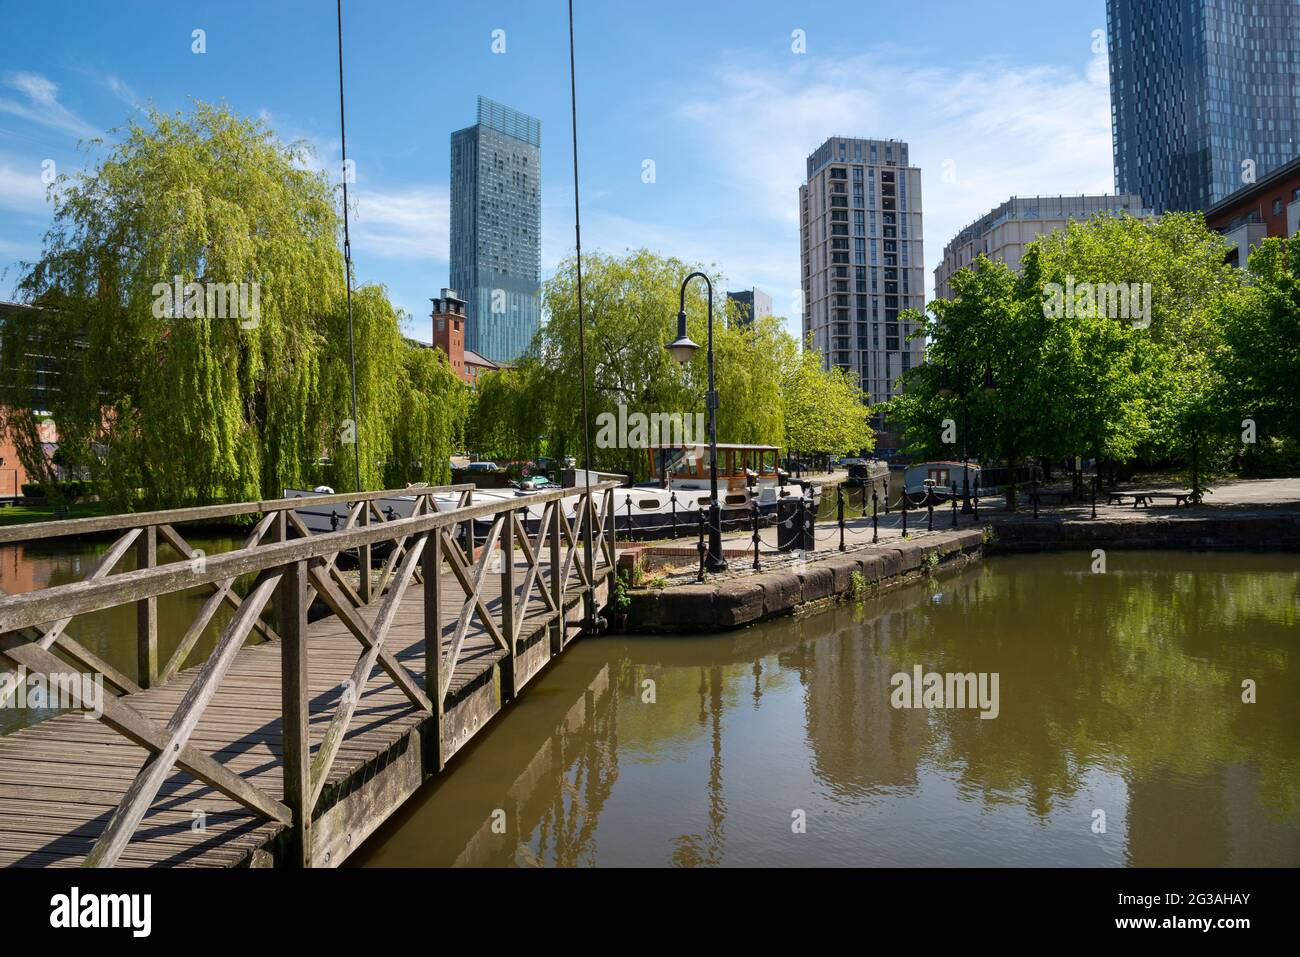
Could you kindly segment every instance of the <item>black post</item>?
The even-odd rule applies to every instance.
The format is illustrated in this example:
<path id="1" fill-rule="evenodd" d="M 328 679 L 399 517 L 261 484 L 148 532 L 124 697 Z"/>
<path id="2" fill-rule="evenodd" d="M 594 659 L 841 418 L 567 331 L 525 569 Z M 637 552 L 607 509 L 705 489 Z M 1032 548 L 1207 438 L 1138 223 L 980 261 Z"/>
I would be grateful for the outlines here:
<path id="1" fill-rule="evenodd" d="M 837 486 L 837 503 L 839 534 L 839 551 L 845 551 L 845 529 L 844 498 L 842 485 Z"/>
<path id="2" fill-rule="evenodd" d="M 698 582 L 703 582 L 705 578 L 705 565 L 706 547 L 704 539 L 705 531 L 705 524 L 704 509 L 701 504 L 698 509 L 698 540 L 697 547 L 699 555 L 699 567 L 697 579 Z"/>
<path id="3" fill-rule="evenodd" d="M 952 527 L 956 528 L 958 524 L 957 488 L 956 483 L 952 482 L 952 497 L 951 501 L 952 511 Z"/>
<path id="4" fill-rule="evenodd" d="M 872 496 L 873 543 L 878 542 L 878 499 L 876 491 L 873 488 Z"/>
<path id="5" fill-rule="evenodd" d="M 907 521 L 909 500 L 905 489 L 902 495 L 901 508 L 902 506 L 902 528 L 901 530 L 903 538 L 907 536 Z"/>
<path id="6" fill-rule="evenodd" d="M 632 504 L 632 497 L 629 495 L 626 501 L 627 507 L 627 534 L 630 541 L 632 537 L 633 527 Z"/>
<path id="7" fill-rule="evenodd" d="M 934 511 L 934 504 L 933 491 L 931 491 L 928 496 L 927 509 L 928 507 L 928 531 L 933 531 Z"/>
<path id="8" fill-rule="evenodd" d="M 867 495 L 868 479 L 864 479 L 860 481 L 861 489 L 861 498 L 862 518 L 866 518 L 867 500 Z M 875 494 L 874 484 L 872 484 L 873 498 Z"/>
<path id="9" fill-rule="evenodd" d="M 756 572 L 760 570 L 760 543 L 759 520 L 759 510 L 756 500 L 752 504 L 752 533 L 754 552 L 753 568 Z"/>
<path id="10" fill-rule="evenodd" d="M 803 541 L 804 531 L 806 527 L 806 505 L 803 488 L 800 487 L 798 507 L 796 519 L 796 549 L 803 552 Z"/>
<path id="11" fill-rule="evenodd" d="M 670 492 L 670 499 L 672 526 L 672 538 L 675 539 L 678 537 L 678 524 L 675 491 Z"/>
<path id="12" fill-rule="evenodd" d="M 1039 505 L 1037 489 L 1037 471 L 1036 462 L 1031 464 L 1031 498 L 1033 506 L 1033 516 L 1036 520 L 1039 516 Z"/>
<path id="13" fill-rule="evenodd" d="M 1095 487 L 1092 494 L 1091 509 L 1091 516 L 1094 520 L 1096 517 L 1096 511 L 1097 493 Z"/>
<path id="14" fill-rule="evenodd" d="M 973 512 L 975 520 L 978 521 L 979 515 L 980 479 L 977 475 L 974 485 L 974 491 Z"/>

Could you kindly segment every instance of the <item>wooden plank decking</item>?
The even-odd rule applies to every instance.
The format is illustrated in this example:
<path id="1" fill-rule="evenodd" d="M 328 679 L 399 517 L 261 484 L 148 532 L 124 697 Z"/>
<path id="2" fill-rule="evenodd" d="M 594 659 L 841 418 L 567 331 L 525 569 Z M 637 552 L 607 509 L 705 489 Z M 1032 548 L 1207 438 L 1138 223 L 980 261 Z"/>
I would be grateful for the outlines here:
<path id="1" fill-rule="evenodd" d="M 319 864 L 338 864 L 429 774 L 483 727 L 504 702 L 551 658 L 547 632 L 554 618 L 534 588 L 519 627 L 519 650 L 510 676 L 508 657 L 474 616 L 460 654 L 445 705 L 441 753 L 427 756 L 433 718 L 419 711 L 378 665 L 373 669 L 329 776 L 318 814 L 329 820 L 320 837 Z M 151 753 L 101 723 L 72 711 L 0 738 L 0 866 L 73 866 L 81 864 Z M 282 824 L 256 816 L 219 791 L 176 769 L 169 775 L 119 860 L 122 866 L 234 866 L 272 863 Z M 189 742 L 276 799 L 284 799 L 280 641 L 242 647 Z M 331 614 L 308 625 L 309 727 L 313 754 L 317 751 L 363 648 L 339 618 Z M 413 582 L 403 599 L 385 646 L 424 688 L 423 587 Z M 164 685 L 128 695 L 123 700 L 161 725 L 171 718 L 200 669 L 196 665 Z M 561 649 L 581 616 L 582 587 L 576 583 L 565 592 Z M 494 618 L 501 607 L 500 577 L 491 574 L 480 592 Z M 450 601 L 441 613 L 443 649 L 447 650 L 462 604 Z M 349 799 L 379 781 L 380 796 L 363 795 L 367 808 L 347 808 Z M 368 625 L 374 625 L 378 602 L 357 609 Z M 451 573 L 442 574 L 442 592 L 460 594 Z M 515 581 L 523 583 L 528 565 L 516 563 Z M 548 562 L 542 559 L 540 570 L 549 581 Z M 502 679 L 513 686 L 502 694 Z"/>

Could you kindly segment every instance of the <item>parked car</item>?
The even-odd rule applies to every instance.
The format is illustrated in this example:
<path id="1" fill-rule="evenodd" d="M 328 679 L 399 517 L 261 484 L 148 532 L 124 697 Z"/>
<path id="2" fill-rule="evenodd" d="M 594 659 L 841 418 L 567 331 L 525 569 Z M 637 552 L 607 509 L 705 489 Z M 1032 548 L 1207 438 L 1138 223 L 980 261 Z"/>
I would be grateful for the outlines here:
<path id="1" fill-rule="evenodd" d="M 473 472 L 493 473 L 503 471 L 495 462 L 487 461 L 477 461 L 469 463 L 466 471 Z"/>

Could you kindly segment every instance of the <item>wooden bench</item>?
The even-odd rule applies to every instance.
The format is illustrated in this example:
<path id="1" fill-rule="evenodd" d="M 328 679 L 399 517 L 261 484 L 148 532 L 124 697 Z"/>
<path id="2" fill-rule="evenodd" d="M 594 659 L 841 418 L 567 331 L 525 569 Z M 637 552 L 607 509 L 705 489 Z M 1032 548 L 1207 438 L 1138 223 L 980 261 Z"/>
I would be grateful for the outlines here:
<path id="1" fill-rule="evenodd" d="M 1153 504 L 1154 499 L 1161 498 L 1168 498 L 1173 499 L 1175 508 L 1182 506 L 1191 507 L 1191 491 L 1180 492 L 1145 490 L 1132 490 L 1124 492 L 1108 492 L 1108 504 L 1114 504 L 1123 505 L 1126 498 L 1132 498 L 1135 510 L 1138 506 L 1147 507 Z"/>

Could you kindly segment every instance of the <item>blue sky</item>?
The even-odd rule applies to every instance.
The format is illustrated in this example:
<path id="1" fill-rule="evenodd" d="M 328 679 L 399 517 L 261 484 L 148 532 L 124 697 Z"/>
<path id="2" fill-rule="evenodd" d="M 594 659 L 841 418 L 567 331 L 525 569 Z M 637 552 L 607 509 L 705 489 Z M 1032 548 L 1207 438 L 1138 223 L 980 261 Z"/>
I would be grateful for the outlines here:
<path id="1" fill-rule="evenodd" d="M 797 196 L 807 154 L 833 134 L 905 139 L 922 174 L 927 287 L 944 244 L 963 226 L 1012 194 L 1106 192 L 1113 188 L 1105 52 L 1095 53 L 1094 31 L 1105 30 L 1104 0 L 1001 0 L 997 4 L 917 0 L 905 4 L 704 0 L 642 4 L 618 0 L 575 0 L 584 249 L 615 253 L 641 246 L 720 267 L 732 289 L 760 285 L 796 332 L 799 271 Z M 50 214 L 41 179 L 42 161 L 52 158 L 62 173 L 91 164 L 102 151 L 77 147 L 78 138 L 101 136 L 149 101 L 164 111 L 186 110 L 190 99 L 225 102 L 241 113 L 264 117 L 282 137 L 312 142 L 320 165 L 336 178 L 339 154 L 334 0 L 222 0 L 79 2 L 0 0 L 0 296 L 10 299 L 21 261 L 38 257 Z M 566 2 L 344 1 L 349 156 L 358 164 L 353 246 L 359 279 L 386 284 L 395 303 L 412 314 L 411 333 L 428 338 L 428 299 L 447 283 L 449 133 L 473 122 L 478 93 L 542 119 L 543 277 L 573 248 Z M 193 29 L 206 31 L 206 54 L 191 52 Z M 505 30 L 505 53 L 492 53 L 493 30 Z M 794 30 L 804 30 L 806 53 L 793 52 Z M 642 182 L 646 159 L 654 160 L 655 182 Z"/>

